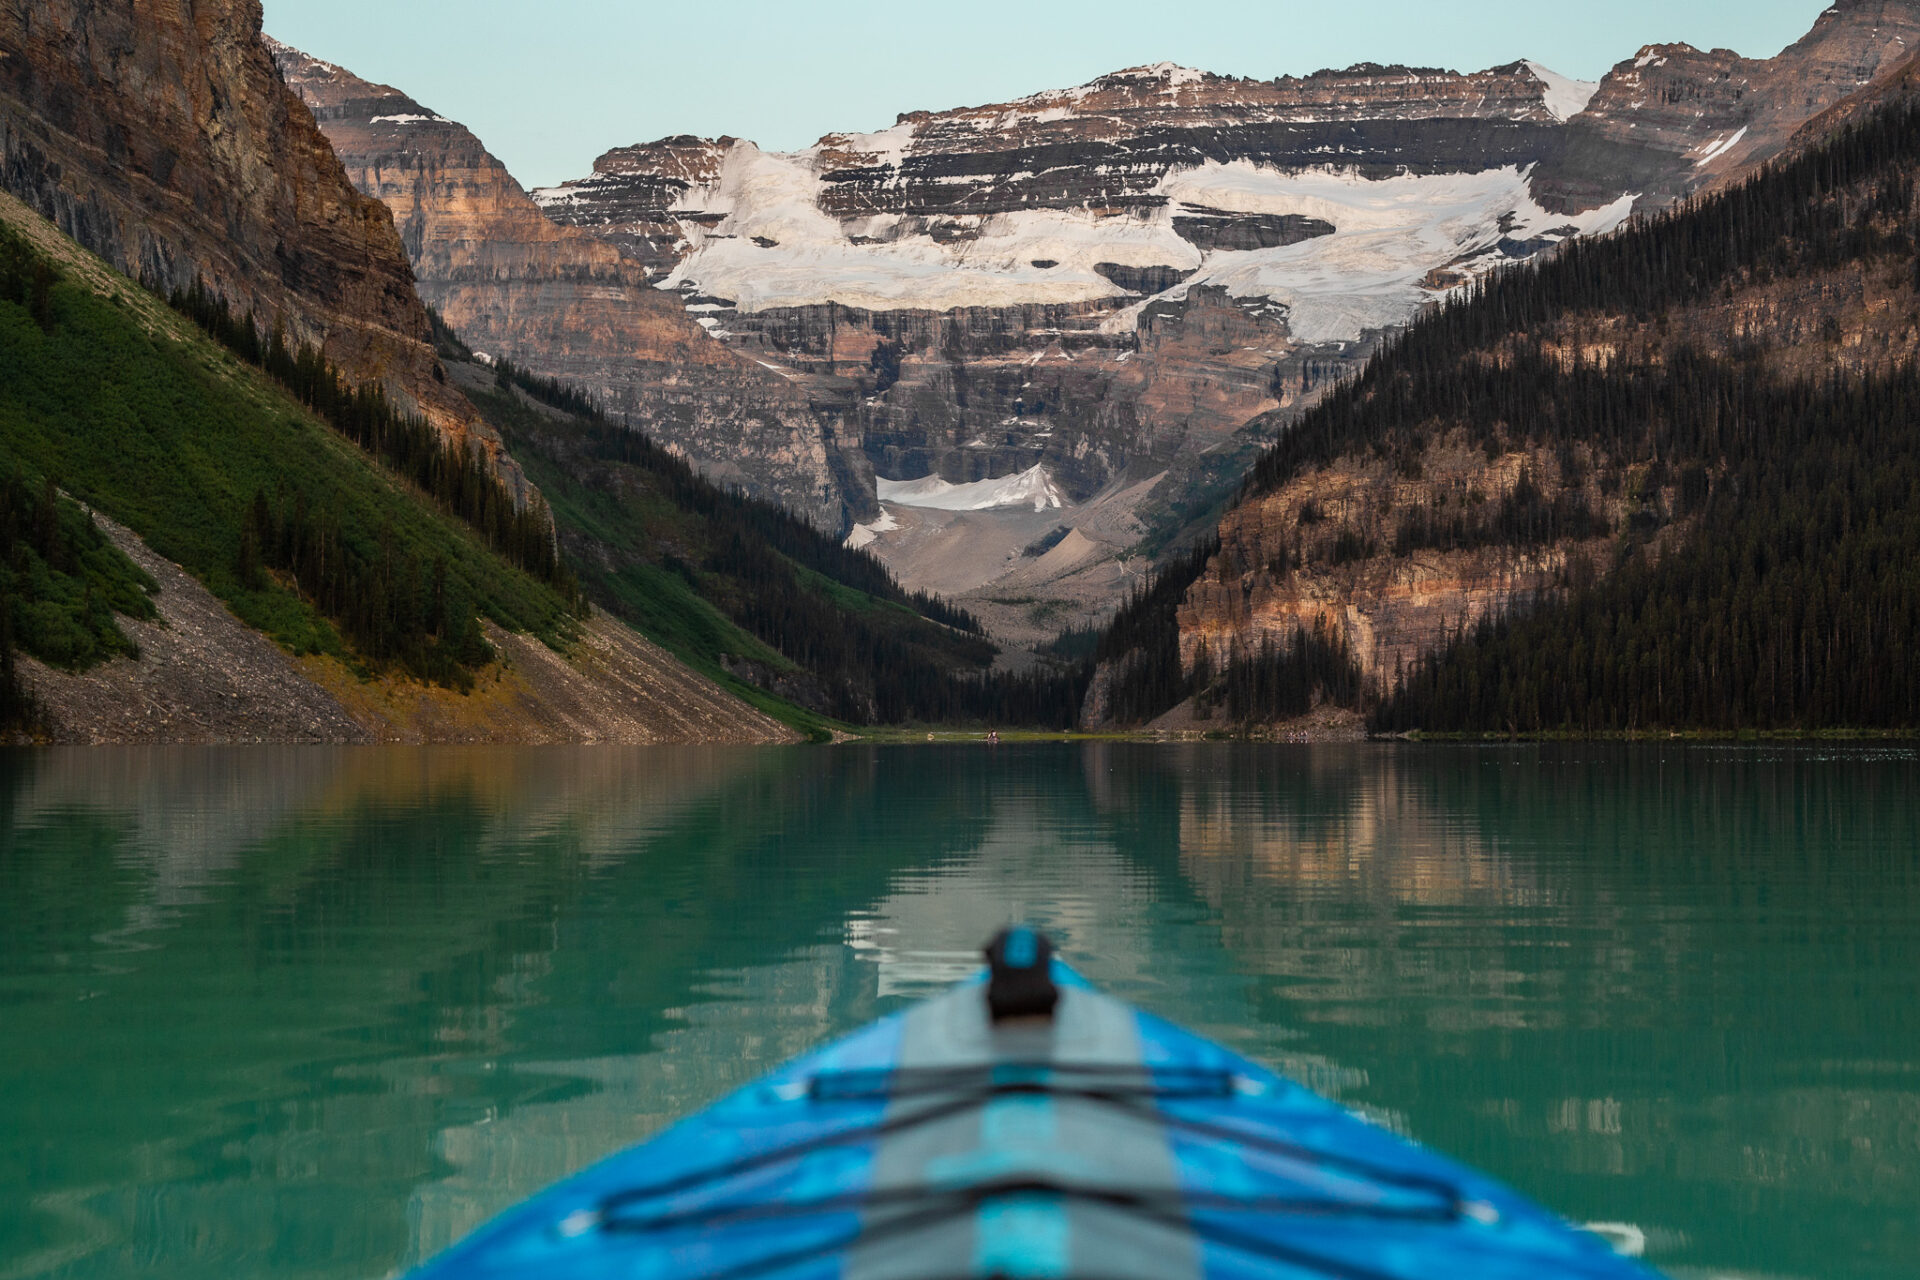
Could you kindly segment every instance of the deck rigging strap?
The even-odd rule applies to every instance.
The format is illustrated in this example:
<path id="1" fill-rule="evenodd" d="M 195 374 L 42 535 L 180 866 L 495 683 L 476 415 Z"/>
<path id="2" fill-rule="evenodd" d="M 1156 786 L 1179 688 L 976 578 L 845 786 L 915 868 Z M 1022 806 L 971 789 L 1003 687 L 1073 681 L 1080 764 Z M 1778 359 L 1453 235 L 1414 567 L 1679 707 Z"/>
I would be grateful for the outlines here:
<path id="1" fill-rule="evenodd" d="M 602 1198 L 597 1211 L 603 1223 L 627 1206 L 715 1186 L 829 1148 L 884 1138 L 985 1106 L 998 1097 L 1035 1096 L 1089 1101 L 1120 1109 L 1173 1130 L 1323 1167 L 1402 1191 L 1427 1193 L 1446 1203 L 1450 1216 L 1459 1218 L 1465 1198 L 1460 1189 L 1445 1181 L 1376 1166 L 1364 1161 L 1235 1128 L 1142 1108 L 1126 1093 L 1103 1087 L 1063 1086 L 1043 1081 L 1015 1080 L 985 1085 L 965 1092 L 935 1094 L 943 1101 L 871 1123 L 849 1126 L 647 1186 L 624 1189 Z M 1144 1090 L 1135 1096 L 1151 1099 L 1162 1095 Z"/>
<path id="2" fill-rule="evenodd" d="M 885 1103 L 882 1113 L 781 1146 L 606 1196 L 589 1216 L 592 1226 L 614 1235 L 692 1238 L 719 1224 L 785 1219 L 831 1229 L 831 1216 L 858 1215 L 857 1229 L 705 1272 L 689 1269 L 683 1280 L 735 1280 L 776 1276 L 842 1253 L 845 1280 L 888 1280 L 915 1256 L 953 1257 L 955 1280 L 1018 1275 L 1181 1278 L 1201 1275 L 1203 1246 L 1230 1250 L 1331 1280 L 1390 1280 L 1389 1273 L 1292 1245 L 1243 1226 L 1253 1216 L 1451 1226 L 1468 1216 L 1462 1189 L 1445 1182 L 1181 1112 L 1237 1096 L 1241 1079 L 1217 1068 L 1147 1066 L 1136 1013 L 1116 1000 L 1084 990 L 1060 990 L 1044 1016 L 1014 1000 L 993 1009 L 976 986 L 916 1006 L 903 1022 L 898 1060 L 889 1067 L 822 1072 L 779 1091 L 781 1100 L 821 1107 Z M 1304 1185 L 1300 1195 L 1213 1194 L 1186 1189 L 1170 1143 L 1176 1136 L 1304 1165 L 1354 1185 Z M 874 1150 L 865 1188 L 786 1201 L 725 1199 L 729 1183 L 768 1173 L 827 1149 L 870 1145 Z M 1025 938 L 1002 939 L 1023 979 L 1047 968 Z M 680 1210 L 661 1202 L 691 1194 L 709 1202 Z M 1124 1170 L 1124 1184 L 1101 1185 L 1110 1170 Z"/>
<path id="3" fill-rule="evenodd" d="M 705 1272 L 686 1273 L 677 1280 L 748 1280 L 850 1251 L 857 1245 L 869 1245 L 931 1228 L 973 1212 L 990 1197 L 955 1193 L 918 1207 L 864 1222 L 860 1228 L 833 1238 Z M 1187 1205 L 1175 1207 L 1143 1203 L 1126 1205 L 1130 1212 L 1170 1229 L 1189 1232 L 1199 1239 L 1265 1260 L 1280 1262 L 1330 1280 L 1401 1280 L 1396 1276 L 1364 1265 L 1326 1257 L 1217 1222 L 1187 1217 Z M 953 1280 L 980 1280 L 978 1273 L 956 1271 Z M 1074 1280 L 1101 1280 L 1095 1273 L 1075 1273 Z M 998 1195 L 1049 1193 L 1006 1189 Z M 863 1207 L 856 1196 L 842 1211 Z"/>
<path id="4" fill-rule="evenodd" d="M 1387 1220 L 1452 1223 L 1460 1217 L 1450 1206 L 1397 1207 L 1309 1197 L 1238 1196 L 1138 1190 L 1108 1186 L 1085 1186 L 1046 1178 L 1010 1178 L 950 1188 L 895 1188 L 818 1197 L 800 1201 L 766 1201 L 716 1205 L 651 1217 L 606 1216 L 598 1225 L 607 1232 L 650 1233 L 708 1227 L 720 1224 L 886 1208 L 891 1205 L 933 1205 L 958 1198 L 976 1206 L 989 1200 L 1026 1195 L 1045 1195 L 1133 1211 L 1347 1217 Z"/>

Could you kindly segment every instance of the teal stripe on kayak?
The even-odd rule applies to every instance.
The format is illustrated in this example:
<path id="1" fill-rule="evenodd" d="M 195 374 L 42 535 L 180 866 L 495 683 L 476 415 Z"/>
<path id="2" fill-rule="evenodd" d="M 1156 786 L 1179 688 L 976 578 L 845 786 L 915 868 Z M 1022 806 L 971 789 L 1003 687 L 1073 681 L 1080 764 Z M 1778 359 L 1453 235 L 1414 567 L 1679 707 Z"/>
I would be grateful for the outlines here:
<path id="1" fill-rule="evenodd" d="M 977 1211 L 975 1254 L 972 1267 L 974 1276 L 1016 1275 L 1034 1280 L 1058 1280 L 1070 1272 L 1070 1223 L 1059 1196 L 1035 1194 L 989 1201 Z M 1029 1157 L 1053 1147 L 1057 1140 L 1055 1107 L 1045 1096 L 1016 1096 L 994 1100 L 983 1112 L 981 1127 L 981 1150 L 1005 1172 L 1012 1172 L 1022 1156 Z M 996 1069 L 995 1079 L 1004 1081 L 1010 1073 Z"/>
<path id="2" fill-rule="evenodd" d="M 863 1214 L 864 1237 L 849 1249 L 842 1280 L 949 1280 L 957 1274 L 1024 1280 L 1066 1280 L 1087 1275 L 1109 1280 L 1199 1280 L 1202 1254 L 1190 1231 L 1140 1217 L 1109 1205 L 1038 1191 L 994 1198 L 970 1212 L 907 1233 L 884 1230 L 902 1210 L 894 1204 Z M 997 1098 L 976 1109 L 901 1128 L 881 1142 L 874 1155 L 872 1186 L 879 1191 L 923 1187 L 931 1197 L 995 1181 L 1026 1179 L 1177 1195 L 1177 1171 L 1164 1127 L 1150 1104 L 1122 1111 L 1097 1101 L 1060 1096 L 1017 1095 Z M 971 984 L 909 1010 L 903 1023 L 897 1070 L 979 1068 L 1001 1084 L 1049 1074 L 1046 1064 L 1140 1068 L 1144 1052 L 1138 1016 L 1130 1007 L 1075 982 L 1064 986 L 1053 1023 L 994 1027 L 987 1017 L 983 986 Z M 888 1121 L 905 1120 L 940 1099 L 907 1095 L 889 1101 Z"/>
<path id="3" fill-rule="evenodd" d="M 978 1212 L 976 1249 L 971 1272 L 976 1277 L 1017 1276 L 1025 1280 L 1061 1280 L 1070 1275 L 1071 1254 L 1069 1218 L 1058 1195 L 1032 1194 L 1007 1197 L 984 1204 Z"/>
<path id="4" fill-rule="evenodd" d="M 890 1208 L 862 1214 L 863 1230 L 873 1235 L 857 1240 L 847 1253 L 842 1280 L 902 1280 L 907 1277 L 939 1276 L 938 1266 L 944 1263 L 947 1278 L 966 1266 L 975 1253 L 976 1225 L 971 1214 L 964 1213 L 906 1235 L 887 1233 L 884 1228 L 901 1210 Z M 876 1189 L 942 1185 L 962 1178 L 952 1164 L 981 1150 L 979 1113 L 969 1113 L 906 1127 L 884 1139 L 874 1153 L 870 1186 Z M 984 1006 L 983 987 L 970 985 L 912 1007 L 903 1017 L 895 1070 L 902 1071 L 955 1065 L 960 1059 L 946 1030 L 968 1004 Z M 884 1114 L 888 1122 L 900 1121 L 928 1105 L 928 1099 L 894 1098 Z"/>

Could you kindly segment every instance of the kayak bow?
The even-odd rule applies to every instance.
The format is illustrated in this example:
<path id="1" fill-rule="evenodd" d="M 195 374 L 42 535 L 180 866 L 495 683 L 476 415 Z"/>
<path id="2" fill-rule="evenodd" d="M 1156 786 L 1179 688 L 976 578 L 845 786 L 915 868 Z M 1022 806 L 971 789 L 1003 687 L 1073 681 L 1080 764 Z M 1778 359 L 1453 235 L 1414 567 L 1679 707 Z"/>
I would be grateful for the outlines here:
<path id="1" fill-rule="evenodd" d="M 414 1280 L 1185 1280 L 1649 1280 L 1653 1274 L 1484 1176 L 1391 1134 L 1220 1046 L 1100 993 L 1056 959 L 1043 936 L 1015 928 L 994 941 L 988 974 L 803 1057 L 640 1146 L 614 1156 L 508 1212 L 414 1273 Z"/>

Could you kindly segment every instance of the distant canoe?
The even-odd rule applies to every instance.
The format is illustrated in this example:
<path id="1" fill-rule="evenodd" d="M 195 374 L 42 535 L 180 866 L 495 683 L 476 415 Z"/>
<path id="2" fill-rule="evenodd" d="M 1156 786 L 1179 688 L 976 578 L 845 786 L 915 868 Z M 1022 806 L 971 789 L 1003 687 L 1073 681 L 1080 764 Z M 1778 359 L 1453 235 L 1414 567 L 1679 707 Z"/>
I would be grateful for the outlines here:
<path id="1" fill-rule="evenodd" d="M 1098 991 L 1046 952 L 1034 970 L 1049 1006 L 995 1022 L 984 977 L 867 1027 L 509 1211 L 414 1273 L 414 1280 L 1234 1280 L 1647 1280 L 1653 1273 L 1482 1175 L 1391 1134 L 1240 1056 Z M 1012 947 L 1033 951 L 1016 930 Z"/>

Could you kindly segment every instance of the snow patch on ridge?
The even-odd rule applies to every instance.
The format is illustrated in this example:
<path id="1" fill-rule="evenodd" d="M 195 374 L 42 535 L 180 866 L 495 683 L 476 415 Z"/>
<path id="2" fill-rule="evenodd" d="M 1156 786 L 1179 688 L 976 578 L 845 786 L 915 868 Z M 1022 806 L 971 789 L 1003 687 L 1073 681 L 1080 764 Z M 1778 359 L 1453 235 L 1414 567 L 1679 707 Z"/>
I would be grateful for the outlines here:
<path id="1" fill-rule="evenodd" d="M 1164 81 L 1171 88 L 1204 81 L 1207 77 L 1206 72 L 1192 68 L 1183 67 L 1168 60 L 1153 64 L 1127 68 L 1102 78 L 1112 80 L 1135 79 L 1156 79 Z"/>
<path id="2" fill-rule="evenodd" d="M 1745 137 L 1749 131 L 1749 127 L 1743 127 L 1730 137 L 1723 140 L 1717 138 L 1707 143 L 1705 152 L 1695 163 L 1696 168 L 1703 167 L 1734 149 Z"/>
<path id="3" fill-rule="evenodd" d="M 954 485 L 934 475 L 913 481 L 877 480 L 877 496 L 884 503 L 948 511 L 974 511 L 1027 506 L 1036 512 L 1065 506 L 1064 499 L 1047 474 L 1043 465 L 1037 465 L 1027 471 L 1007 477 Z"/>
<path id="4" fill-rule="evenodd" d="M 875 541 L 881 534 L 897 530 L 901 527 L 893 512 L 883 510 L 883 514 L 879 519 L 867 524 L 856 524 L 845 540 L 844 545 L 851 549 L 858 550 L 866 547 Z"/>
<path id="5" fill-rule="evenodd" d="M 1565 122 L 1584 111 L 1600 88 L 1600 82 L 1579 81 L 1562 76 L 1539 63 L 1528 61 L 1523 64 L 1545 87 L 1544 106 L 1557 120 Z"/>
<path id="6" fill-rule="evenodd" d="M 891 215 L 862 220 L 854 231 L 863 238 L 887 242 L 855 244 L 839 220 L 821 210 L 817 152 L 769 153 L 743 141 L 727 154 L 717 186 L 688 192 L 681 206 L 723 218 L 713 229 L 682 223 L 694 249 L 662 283 L 663 288 L 695 286 L 706 294 L 733 299 L 743 312 L 832 302 L 877 310 L 1076 302 L 1126 295 L 1093 268 L 1102 262 L 1139 267 L 1171 265 L 1191 270 L 1201 265 L 1201 253 L 1172 232 L 1170 218 L 1102 217 L 1085 210 L 1030 210 L 967 220 L 978 237 L 941 244 L 922 234 L 889 239 L 902 220 Z"/>
<path id="7" fill-rule="evenodd" d="M 867 133 L 843 133 L 833 134 L 821 139 L 821 146 L 834 146 L 871 156 L 874 166 L 892 166 L 896 168 L 904 161 L 917 131 L 917 126 L 911 123 L 902 123 L 885 130 Z"/>
<path id="8" fill-rule="evenodd" d="M 934 309 L 1137 300 L 1095 268 L 1105 264 L 1196 273 L 1161 297 L 1177 302 L 1195 285 L 1216 285 L 1236 297 L 1269 299 L 1287 310 L 1293 335 L 1305 342 L 1354 341 L 1370 331 L 1404 324 L 1446 288 L 1569 237 L 1606 233 L 1627 220 L 1633 196 L 1576 216 L 1550 214 L 1533 200 L 1527 174 L 1514 166 L 1471 174 L 1407 175 L 1373 180 L 1340 168 L 1288 172 L 1244 160 L 1195 166 L 1169 173 L 1156 188 L 1165 206 L 1106 215 L 1079 207 L 938 218 L 961 234 L 933 239 L 924 220 L 886 214 L 844 221 L 823 211 L 822 150 L 854 146 L 874 154 L 901 154 L 911 139 L 910 127 L 874 135 L 836 135 L 811 152 L 770 153 L 744 141 L 727 151 L 716 183 L 688 191 L 679 206 L 704 216 L 680 223 L 691 249 L 660 287 L 728 299 L 741 312 L 834 303 L 875 310 Z M 1302 216 L 1332 224 L 1335 233 L 1277 249 L 1202 251 L 1178 233 L 1174 222 L 1194 207 L 1226 214 Z M 1136 326 L 1140 308 L 1132 305 L 1111 317 L 1107 327 L 1122 333 Z"/>
<path id="9" fill-rule="evenodd" d="M 1510 260 L 1503 247 L 1600 234 L 1616 229 L 1629 217 L 1635 197 L 1629 195 L 1599 209 L 1572 216 L 1548 213 L 1532 199 L 1527 174 L 1512 166 L 1475 174 L 1402 176 L 1372 181 L 1348 171 L 1323 170 L 1288 174 L 1242 160 L 1169 174 L 1159 189 L 1172 200 L 1240 212 L 1315 217 L 1335 226 L 1335 234 L 1276 249 L 1211 254 L 1202 272 L 1162 296 L 1176 300 L 1198 285 L 1220 286 L 1235 297 L 1265 297 L 1289 310 L 1288 324 L 1296 339 L 1313 343 L 1357 340 L 1367 331 L 1407 323 L 1437 292 L 1429 277 L 1441 267 L 1472 277 Z"/>

